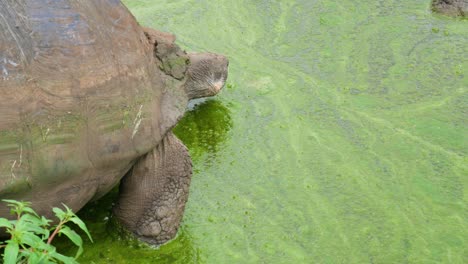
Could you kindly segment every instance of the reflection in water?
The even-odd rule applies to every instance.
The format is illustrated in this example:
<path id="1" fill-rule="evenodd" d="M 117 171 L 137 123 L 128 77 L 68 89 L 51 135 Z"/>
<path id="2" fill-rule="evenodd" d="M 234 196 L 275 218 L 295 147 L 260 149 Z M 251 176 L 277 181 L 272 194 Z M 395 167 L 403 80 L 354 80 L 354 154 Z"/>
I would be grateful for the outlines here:
<path id="1" fill-rule="evenodd" d="M 232 126 L 232 122 L 229 111 L 220 101 L 214 100 L 200 100 L 194 103 L 191 111 L 187 112 L 185 116 L 178 124 L 174 130 L 176 134 L 184 143 L 188 148 L 193 158 L 196 159 L 206 152 L 213 155 L 219 150 L 219 145 L 226 140 L 228 133 Z"/>

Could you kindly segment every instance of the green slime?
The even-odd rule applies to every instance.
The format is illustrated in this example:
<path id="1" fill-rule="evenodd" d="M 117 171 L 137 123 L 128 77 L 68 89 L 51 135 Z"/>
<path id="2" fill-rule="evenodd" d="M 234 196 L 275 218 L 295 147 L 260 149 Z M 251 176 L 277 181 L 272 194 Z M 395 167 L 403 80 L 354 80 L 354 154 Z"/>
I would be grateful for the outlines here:
<path id="1" fill-rule="evenodd" d="M 229 84 L 219 96 L 195 107 L 177 127 L 176 132 L 189 148 L 194 160 L 194 172 L 189 200 L 181 229 L 176 239 L 157 249 L 150 249 L 112 238 L 106 230 L 106 221 L 114 194 L 86 208 L 81 214 L 91 229 L 95 242 L 87 243 L 80 261 L 84 263 L 468 263 L 468 175 L 467 154 L 468 21 L 431 14 L 429 0 L 402 1 L 398 0 L 373 1 L 273 0 L 246 1 L 126 0 L 126 4 L 141 24 L 177 34 L 179 45 L 190 51 L 211 51 L 227 55 L 230 60 Z"/>

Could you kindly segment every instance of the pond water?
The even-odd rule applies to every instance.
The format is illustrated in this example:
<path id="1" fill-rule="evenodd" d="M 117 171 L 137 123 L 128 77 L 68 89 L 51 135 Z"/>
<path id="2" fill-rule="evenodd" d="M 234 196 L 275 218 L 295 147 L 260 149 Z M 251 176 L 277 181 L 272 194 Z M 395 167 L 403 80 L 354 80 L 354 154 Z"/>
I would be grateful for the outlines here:
<path id="1" fill-rule="evenodd" d="M 188 50 L 219 52 L 231 58 L 228 85 L 219 96 L 196 104 L 176 129 L 177 134 L 189 148 L 194 162 L 194 172 L 189 200 L 179 237 L 158 249 L 149 249 L 127 244 L 108 235 L 105 221 L 112 199 L 111 195 L 80 213 L 86 220 L 96 241 L 86 245 L 80 262 L 88 263 L 468 263 L 468 164 L 467 159 L 468 139 L 468 21 L 430 14 L 430 0 L 340 1 L 305 0 L 208 1 L 170 0 L 126 0 L 126 4 L 142 25 L 175 33 L 181 46 Z"/>

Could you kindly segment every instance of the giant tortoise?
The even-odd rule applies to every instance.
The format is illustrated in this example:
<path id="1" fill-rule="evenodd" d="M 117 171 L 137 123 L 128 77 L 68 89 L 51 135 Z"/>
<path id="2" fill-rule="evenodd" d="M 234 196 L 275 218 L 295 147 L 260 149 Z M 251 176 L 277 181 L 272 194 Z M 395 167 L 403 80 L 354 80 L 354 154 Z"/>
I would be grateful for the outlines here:
<path id="1" fill-rule="evenodd" d="M 51 208 L 65 204 L 76 211 L 92 200 L 98 199 L 120 183 L 118 200 L 113 211 L 121 225 L 140 239 L 152 244 L 162 244 L 175 236 L 187 201 L 191 172 L 191 160 L 185 146 L 170 131 L 184 114 L 189 100 L 200 97 L 214 96 L 223 86 L 227 77 L 228 60 L 223 56 L 211 53 L 187 53 L 177 46 L 173 35 L 140 26 L 124 5 L 118 0 L 96 0 L 91 1 L 69 0 L 1 0 L 0 5 L 0 198 L 31 201 L 34 209 L 43 215 L 50 216 Z M 0 206 L 0 217 L 8 216 L 8 210 L 2 202 Z"/>

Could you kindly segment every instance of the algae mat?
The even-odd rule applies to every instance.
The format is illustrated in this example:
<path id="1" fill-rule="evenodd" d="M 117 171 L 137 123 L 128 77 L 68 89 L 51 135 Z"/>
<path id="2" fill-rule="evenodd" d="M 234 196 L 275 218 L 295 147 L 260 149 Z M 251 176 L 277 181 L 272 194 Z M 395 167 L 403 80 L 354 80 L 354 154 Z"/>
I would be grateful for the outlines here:
<path id="1" fill-rule="evenodd" d="M 468 22 L 430 14 L 430 0 L 399 1 L 393 0 L 378 1 L 244 0 L 233 1 L 127 0 L 126 4 L 142 24 L 175 33 L 179 44 L 192 51 L 212 51 L 225 54 L 231 59 L 229 84 L 219 97 L 196 105 L 176 129 L 177 135 L 188 145 L 194 160 L 194 175 L 182 229 L 177 239 L 155 250 L 126 245 L 120 241 L 106 237 L 105 219 L 110 202 L 103 201 L 82 211 L 96 238 L 95 244 L 88 244 L 80 260 L 84 263 L 407 263 L 468 263 L 468 208 L 467 204 L 468 170 L 467 154 Z"/>

